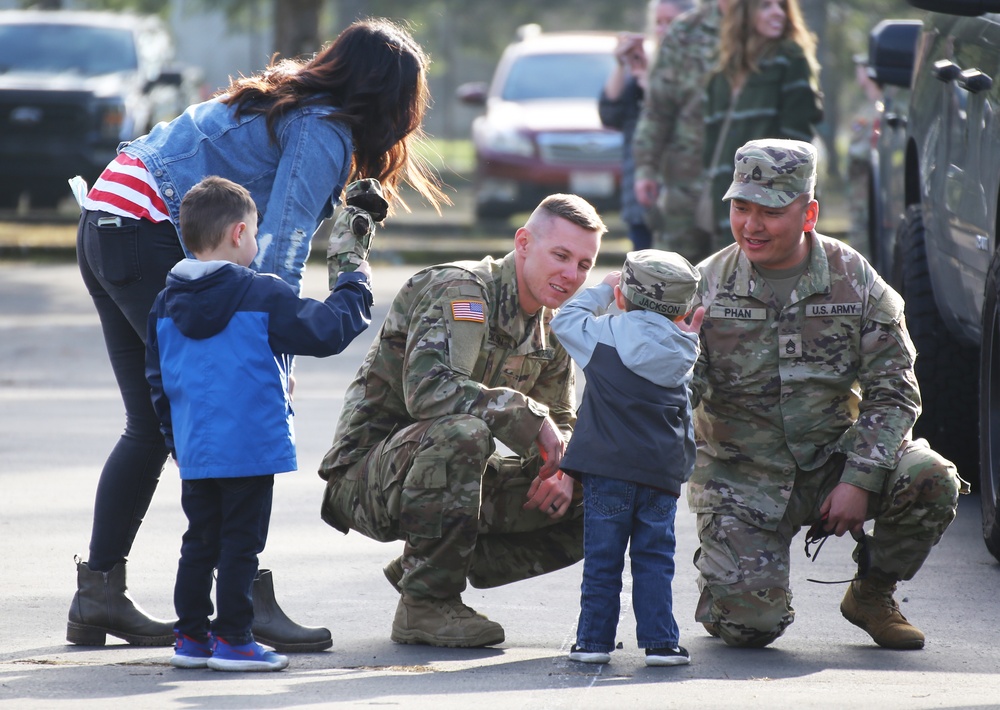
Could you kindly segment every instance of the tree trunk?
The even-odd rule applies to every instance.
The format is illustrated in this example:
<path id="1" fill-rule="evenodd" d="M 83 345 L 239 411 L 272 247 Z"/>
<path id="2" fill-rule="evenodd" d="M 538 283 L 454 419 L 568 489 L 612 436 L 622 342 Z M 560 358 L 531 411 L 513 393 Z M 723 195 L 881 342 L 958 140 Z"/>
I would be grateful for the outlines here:
<path id="1" fill-rule="evenodd" d="M 274 32 L 275 51 L 283 58 L 294 58 L 311 54 L 317 51 L 322 44 L 319 36 L 320 14 L 324 0 L 282 0 L 273 4 Z"/>
<path id="2" fill-rule="evenodd" d="M 337 16 L 340 29 L 345 28 L 356 20 L 368 17 L 371 13 L 368 9 L 368 4 L 367 0 L 338 0 L 337 4 L 338 8 Z"/>

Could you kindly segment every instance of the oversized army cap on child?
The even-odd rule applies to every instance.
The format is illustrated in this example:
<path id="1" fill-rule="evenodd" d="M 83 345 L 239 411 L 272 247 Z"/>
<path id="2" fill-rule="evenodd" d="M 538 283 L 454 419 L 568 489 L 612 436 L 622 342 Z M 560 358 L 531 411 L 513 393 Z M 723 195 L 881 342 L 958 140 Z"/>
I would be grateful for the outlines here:
<path id="1" fill-rule="evenodd" d="M 816 184 L 816 148 L 811 144 L 803 141 L 779 139 L 762 139 L 748 142 L 736 151 L 733 181 L 722 200 L 740 199 L 767 207 L 781 208 L 787 205 L 803 194 L 812 194 Z"/>
<path id="2" fill-rule="evenodd" d="M 622 270 L 619 286 L 626 299 L 637 307 L 660 313 L 672 318 L 686 314 L 690 309 L 700 278 L 699 272 L 680 254 L 654 249 L 646 249 L 628 253 Z"/>

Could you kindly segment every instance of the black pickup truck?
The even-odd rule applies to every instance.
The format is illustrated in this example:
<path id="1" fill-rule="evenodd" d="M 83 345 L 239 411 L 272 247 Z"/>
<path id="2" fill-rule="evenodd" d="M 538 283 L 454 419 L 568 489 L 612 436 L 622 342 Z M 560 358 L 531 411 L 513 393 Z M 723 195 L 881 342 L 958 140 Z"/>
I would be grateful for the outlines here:
<path id="1" fill-rule="evenodd" d="M 992 554 L 1000 560 L 1000 519 L 997 514 L 1000 491 L 1000 249 L 998 244 L 1000 208 L 1000 0 L 907 0 L 914 7 L 929 11 L 922 21 L 883 21 L 871 33 L 869 64 L 873 78 L 887 90 L 873 162 L 870 246 L 874 263 L 901 292 L 906 301 L 906 319 L 918 353 L 916 371 L 925 407 L 914 431 L 955 462 L 964 478 L 977 480 L 982 503 L 984 541 Z"/>
<path id="2" fill-rule="evenodd" d="M 0 12 L 0 208 L 11 208 L 27 200 L 31 206 L 48 206 L 71 194 L 66 180 L 79 173 L 91 183 L 113 157 L 119 143 L 146 133 L 156 122 L 173 118 L 197 99 L 198 72 L 175 67 L 173 40 L 159 18 L 119 13 L 12 10 Z"/>

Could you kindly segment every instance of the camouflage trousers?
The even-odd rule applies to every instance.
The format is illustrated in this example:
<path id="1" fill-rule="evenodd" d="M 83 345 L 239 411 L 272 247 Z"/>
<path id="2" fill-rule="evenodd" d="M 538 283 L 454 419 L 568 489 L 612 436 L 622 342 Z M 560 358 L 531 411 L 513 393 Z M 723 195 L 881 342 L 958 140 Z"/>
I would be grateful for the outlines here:
<path id="1" fill-rule="evenodd" d="M 539 458 L 504 457 L 496 454 L 492 433 L 481 419 L 463 415 L 453 415 L 411 425 L 396 432 L 356 463 L 329 476 L 321 513 L 326 522 L 346 532 L 348 527 L 379 541 L 404 540 L 402 591 L 413 596 L 447 598 L 463 592 L 467 579 L 475 588 L 489 588 L 547 573 L 573 564 L 583 558 L 583 514 L 579 486 L 568 513 L 556 521 L 540 511 L 523 509 L 529 487 L 542 463 Z"/>
<path id="2" fill-rule="evenodd" d="M 653 248 L 677 252 L 694 265 L 732 241 L 709 234 L 695 226 L 695 212 L 701 185 L 673 185 L 661 191 L 655 207 L 650 209 L 647 215 L 647 221 L 653 233 Z"/>
<path id="3" fill-rule="evenodd" d="M 799 530 L 820 520 L 820 506 L 837 484 L 844 465 L 843 456 L 837 456 L 815 471 L 799 471 L 785 515 L 774 532 L 763 529 L 732 516 L 699 513 L 697 519 L 700 547 L 695 556 L 701 594 L 695 620 L 716 625 L 721 637 L 730 646 L 764 647 L 780 636 L 794 620 L 789 579 L 791 541 Z M 929 448 L 924 440 L 908 443 L 898 467 L 889 473 L 881 494 L 870 494 L 867 519 L 874 520 L 874 530 L 868 540 L 870 559 L 869 575 L 889 581 L 912 579 L 956 515 L 958 493 L 967 491 L 953 464 Z"/>

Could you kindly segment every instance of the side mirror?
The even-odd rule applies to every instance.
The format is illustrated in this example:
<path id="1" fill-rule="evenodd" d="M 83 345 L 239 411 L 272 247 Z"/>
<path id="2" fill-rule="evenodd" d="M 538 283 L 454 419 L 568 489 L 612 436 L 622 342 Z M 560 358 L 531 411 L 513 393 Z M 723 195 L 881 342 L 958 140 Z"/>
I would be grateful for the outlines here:
<path id="1" fill-rule="evenodd" d="M 869 36 L 869 76 L 880 85 L 891 85 L 909 88 L 911 83 L 917 43 L 922 27 L 921 20 L 883 20 L 872 29 Z"/>
<path id="2" fill-rule="evenodd" d="M 464 103 L 472 105 L 483 106 L 486 102 L 488 87 L 485 82 L 469 82 L 460 85 L 456 90 L 456 97 Z"/>

